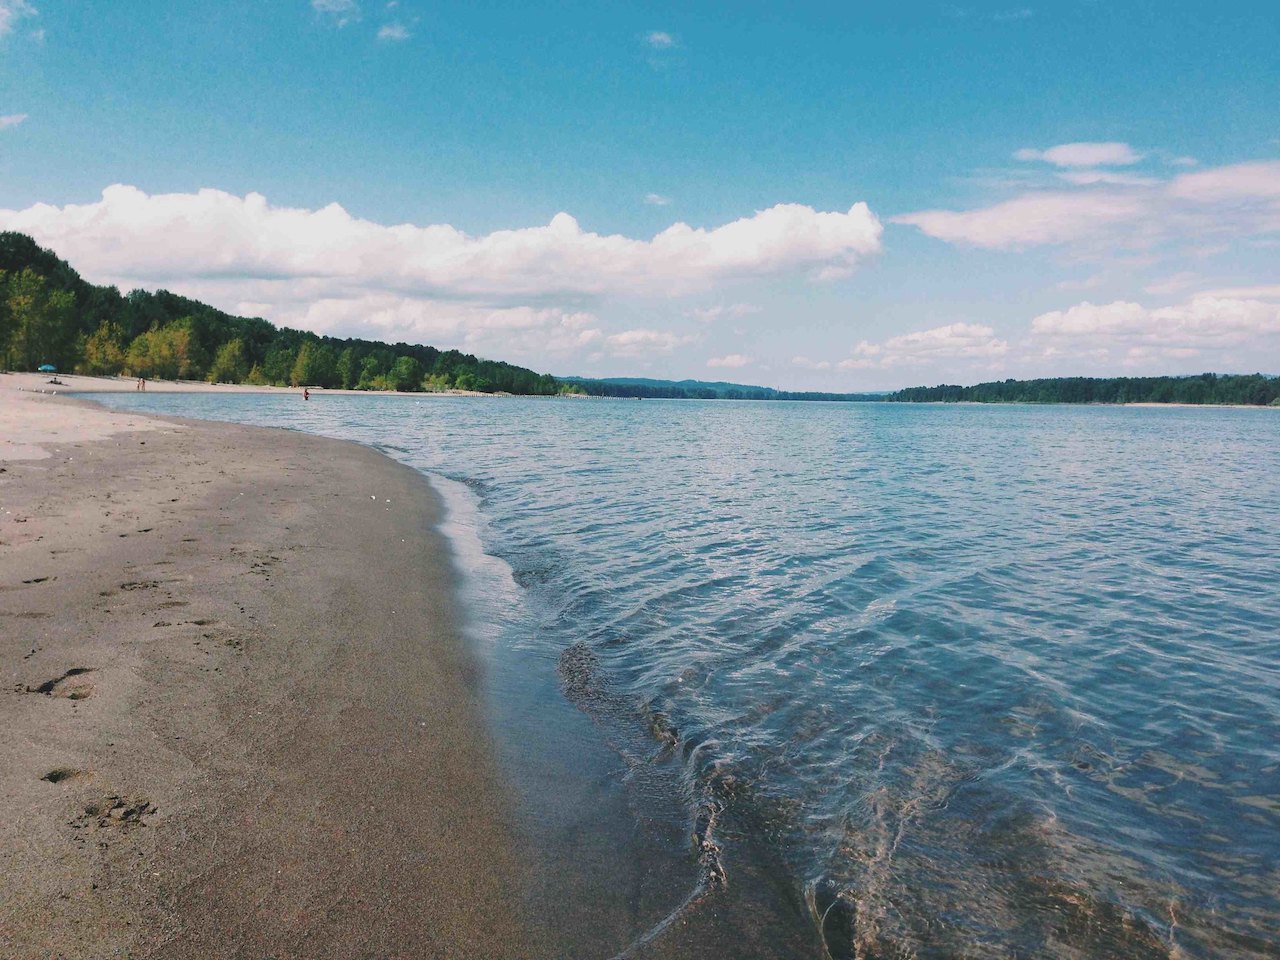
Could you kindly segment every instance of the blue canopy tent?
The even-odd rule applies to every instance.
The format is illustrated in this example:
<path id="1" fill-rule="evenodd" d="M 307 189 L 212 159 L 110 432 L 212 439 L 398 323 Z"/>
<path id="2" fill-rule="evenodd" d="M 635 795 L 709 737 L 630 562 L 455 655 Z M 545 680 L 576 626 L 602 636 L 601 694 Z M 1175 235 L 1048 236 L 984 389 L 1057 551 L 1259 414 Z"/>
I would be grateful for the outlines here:
<path id="1" fill-rule="evenodd" d="M 49 364 L 42 364 L 37 368 L 39 373 L 56 373 L 56 366 Z"/>

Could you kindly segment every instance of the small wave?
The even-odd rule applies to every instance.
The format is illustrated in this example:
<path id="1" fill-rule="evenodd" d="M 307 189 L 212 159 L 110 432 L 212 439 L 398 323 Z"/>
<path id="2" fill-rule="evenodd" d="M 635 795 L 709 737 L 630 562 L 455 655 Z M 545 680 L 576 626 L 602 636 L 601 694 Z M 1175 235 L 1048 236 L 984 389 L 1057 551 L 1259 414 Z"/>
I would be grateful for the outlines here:
<path id="1" fill-rule="evenodd" d="M 720 802 L 717 862 L 734 874 L 733 901 L 750 883 L 783 883 L 838 957 L 1109 956 L 1280 957 L 1280 881 L 1275 798 L 1280 796 L 1280 591 L 1280 419 L 1235 418 L 1230 412 L 1073 409 L 677 404 L 469 404 L 375 405 L 339 398 L 304 411 L 266 398 L 122 397 L 109 402 L 309 429 L 393 448 L 401 459 L 468 484 L 482 546 L 517 571 L 501 588 L 521 591 L 519 617 L 494 616 L 494 650 L 533 651 L 540 665 L 561 656 L 560 675 L 543 678 L 593 719 L 622 759 L 637 818 L 672 796 L 686 805 L 665 837 L 696 831 L 703 800 Z M 745 847 L 769 849 L 769 872 L 755 875 Z"/>

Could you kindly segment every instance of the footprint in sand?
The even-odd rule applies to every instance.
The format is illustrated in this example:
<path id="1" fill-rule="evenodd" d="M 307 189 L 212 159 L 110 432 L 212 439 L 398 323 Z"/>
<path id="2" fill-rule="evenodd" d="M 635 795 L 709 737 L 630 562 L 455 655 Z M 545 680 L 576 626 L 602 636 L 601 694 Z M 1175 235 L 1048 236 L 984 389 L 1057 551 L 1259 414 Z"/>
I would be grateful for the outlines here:
<path id="1" fill-rule="evenodd" d="M 74 700 L 88 699 L 94 692 L 94 684 L 86 675 L 92 672 L 92 668 L 77 667 L 66 671 L 63 675 L 45 682 L 36 687 L 27 687 L 26 692 Z"/>
<path id="2" fill-rule="evenodd" d="M 158 581 L 151 580 L 145 581 L 132 581 L 120 584 L 119 589 L 126 591 L 132 591 L 157 588 L 160 585 Z"/>
<path id="3" fill-rule="evenodd" d="M 87 771 L 73 768 L 61 767 L 50 771 L 40 778 L 41 780 L 52 784 L 56 784 L 83 779 L 92 775 Z"/>
<path id="4" fill-rule="evenodd" d="M 144 818 L 155 813 L 157 809 L 149 800 L 138 798 L 127 798 L 116 795 L 110 795 L 87 804 L 82 815 L 71 821 L 71 825 L 78 829 L 90 826 L 101 828 L 129 829 L 134 827 L 147 826 Z"/>

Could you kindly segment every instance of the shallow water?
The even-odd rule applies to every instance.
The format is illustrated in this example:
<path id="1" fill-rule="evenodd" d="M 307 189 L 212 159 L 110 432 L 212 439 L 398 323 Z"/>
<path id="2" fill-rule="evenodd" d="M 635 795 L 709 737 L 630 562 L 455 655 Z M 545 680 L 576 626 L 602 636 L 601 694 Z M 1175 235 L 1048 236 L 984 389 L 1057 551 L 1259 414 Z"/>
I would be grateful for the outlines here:
<path id="1" fill-rule="evenodd" d="M 339 397 L 116 395 L 97 398 L 113 406 L 297 428 L 371 443 L 427 473 L 449 479 L 454 515 L 482 545 L 469 560 L 475 616 L 493 660 L 537 679 L 521 710 L 558 697 L 610 750 L 637 838 L 684 860 L 684 889 L 663 895 L 671 870 L 657 865 L 618 944 L 641 934 L 703 879 L 714 902 L 722 867 L 732 891 L 764 889 L 808 926 L 816 952 L 841 957 L 1280 957 L 1280 415 L 1268 410 Z M 710 817 L 721 853 L 710 865 L 681 844 Z M 776 932 L 781 956 L 799 949 L 777 921 Z"/>

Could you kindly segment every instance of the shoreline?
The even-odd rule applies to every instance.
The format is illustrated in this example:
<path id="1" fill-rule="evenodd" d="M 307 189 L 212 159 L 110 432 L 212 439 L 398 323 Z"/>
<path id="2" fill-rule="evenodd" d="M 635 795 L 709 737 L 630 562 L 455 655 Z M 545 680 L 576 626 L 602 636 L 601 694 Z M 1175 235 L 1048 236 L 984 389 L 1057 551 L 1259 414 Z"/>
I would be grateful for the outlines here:
<path id="1" fill-rule="evenodd" d="M 129 393 L 135 391 L 136 378 L 102 375 L 64 374 L 39 374 L 23 372 L 7 372 L 0 380 L 0 390 L 6 385 L 21 391 L 49 394 Z M 270 385 L 215 383 L 193 380 L 169 380 L 147 379 L 147 393 L 263 394 L 270 395 L 299 395 L 304 387 L 285 387 Z M 515 396 L 511 394 L 460 390 L 426 391 L 354 390 L 308 386 L 315 396 L 326 395 L 411 397 L 464 397 L 491 398 Z M 51 384 L 50 379 L 58 379 L 61 383 Z"/>
<path id="2" fill-rule="evenodd" d="M 8 868 L 0 879 L 0 952 L 13 957 L 356 956 L 540 956 L 536 938 L 519 915 L 528 869 L 484 719 L 480 667 L 459 637 L 449 550 L 438 528 L 441 502 L 422 475 L 365 446 L 298 433 L 199 421 L 175 421 L 111 412 L 86 402 L 4 392 L 0 417 L 46 435 L 0 449 L 0 615 L 7 683 L 0 697 L 0 791 L 9 812 L 0 828 Z"/>
<path id="3" fill-rule="evenodd" d="M 686 402 L 758 403 L 763 402 L 803 403 L 872 404 L 911 406 L 978 406 L 982 407 L 1015 406 L 1079 408 L 1084 407 L 1127 408 L 1280 410 L 1280 404 L 1209 404 L 1140 402 L 1124 403 L 1091 402 L 1079 403 L 1012 401 L 946 401 L 942 400 L 896 401 L 886 399 L 830 401 L 778 400 L 707 400 L 691 398 L 649 398 L 655 400 L 682 400 Z M 5 386 L 4 382 L 20 391 L 45 394 L 63 394 L 125 393 L 134 391 L 135 378 L 73 374 L 57 374 L 61 384 L 49 384 L 50 375 L 18 372 L 9 372 L 0 377 L 0 390 Z M 263 385 L 212 383 L 204 381 L 180 381 L 147 380 L 147 393 L 168 393 L 296 395 L 304 388 Z M 311 386 L 312 397 L 333 396 L 428 398 L 470 397 L 494 399 L 520 397 L 525 395 L 454 390 L 440 391 L 397 391 L 326 388 Z M 603 397 L 580 394 L 564 394 L 555 396 L 524 397 L 530 399 L 610 400 L 633 400 L 642 398 L 624 397 Z"/>
<path id="4" fill-rule="evenodd" d="M 689 955 L 755 960 L 814 949 L 805 907 L 783 888 L 764 852 L 736 843 L 729 887 L 703 898 L 692 822 L 669 832 L 654 821 L 683 814 L 637 810 L 611 731 L 564 696 L 557 671 L 530 655 L 475 647 L 462 622 L 462 574 L 440 521 L 443 496 L 424 475 L 369 446 L 287 430 L 115 410 L 93 401 L 0 388 L 0 428 L 20 400 L 30 440 L 46 447 L 23 462 L 0 443 L 0 543 L 17 528 L 38 538 L 38 549 L 0 558 L 0 623 L 18 623 L 26 644 L 4 635 L 0 650 L 14 667 L 0 696 L 0 721 L 13 733 L 0 741 L 0 792 L 16 815 L 0 831 L 0 848 L 21 853 L 0 883 L 0 954 L 17 958 L 399 956 L 448 957 L 670 960 Z M 315 477 L 335 469 L 359 474 L 349 519 L 317 514 L 349 499 L 349 489 L 317 490 Z M 413 500 L 420 520 L 411 538 L 380 526 Z M 352 711 L 365 722 L 359 758 L 342 757 Z M 389 643 L 382 617 L 384 596 L 396 597 L 402 632 Z M 21 529 L 6 524 L 18 490 L 32 502 Z M 79 531 L 36 529 L 42 512 L 50 522 L 75 514 Z M 58 565 L 52 577 L 29 574 L 46 550 Z M 423 595 L 431 616 L 415 618 L 399 604 Z M 400 698 L 370 715 L 363 707 L 396 688 Z M 452 772 L 422 751 L 447 753 L 465 775 Z M 385 772 L 377 783 L 360 785 L 370 765 Z M 383 487 L 375 501 L 363 491 L 371 477 Z M 403 805 L 409 812 L 385 825 L 379 818 Z M 90 639 L 46 642 L 62 633 L 90 634 Z M 406 569 L 428 582 L 406 590 Z M 342 637 L 370 645 L 356 656 Z M 354 896 L 343 877 L 358 872 Z M 679 788 L 664 802 L 684 804 Z M 422 625 L 440 628 L 423 642 Z M 90 696 L 70 698 L 83 682 Z"/>

